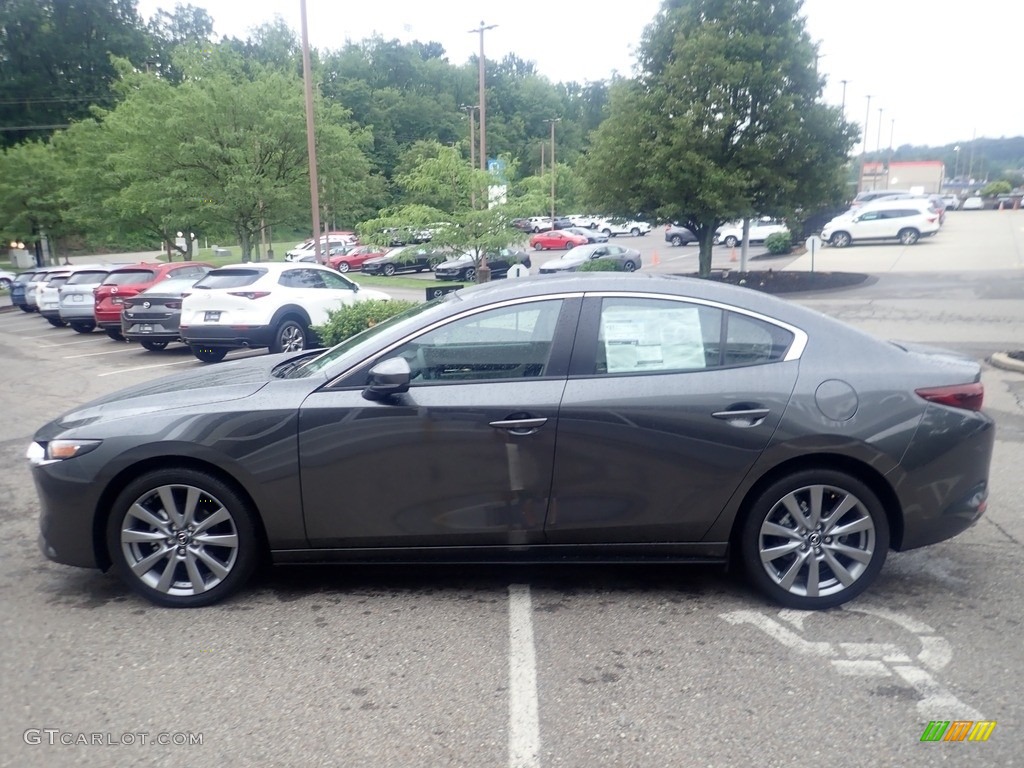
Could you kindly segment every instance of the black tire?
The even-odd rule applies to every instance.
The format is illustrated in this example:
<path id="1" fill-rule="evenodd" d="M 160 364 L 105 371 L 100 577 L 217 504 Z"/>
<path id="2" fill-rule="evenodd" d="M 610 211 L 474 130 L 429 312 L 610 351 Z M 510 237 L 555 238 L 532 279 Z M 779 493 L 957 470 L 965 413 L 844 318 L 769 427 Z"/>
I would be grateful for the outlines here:
<path id="1" fill-rule="evenodd" d="M 74 321 L 70 323 L 70 327 L 76 332 L 84 334 L 92 333 L 95 328 L 95 323 L 86 321 L 80 322 Z"/>
<path id="2" fill-rule="evenodd" d="M 19 305 L 19 307 L 23 312 L 30 313 L 34 311 L 31 307 L 24 305 Z"/>
<path id="3" fill-rule="evenodd" d="M 681 246 L 683 243 L 683 238 L 679 235 L 673 235 L 670 239 L 671 245 L 676 246 Z"/>
<path id="4" fill-rule="evenodd" d="M 117 341 L 125 341 L 124 337 L 120 329 L 116 328 L 107 328 L 109 329 L 104 329 L 107 336 L 111 339 Z"/>
<path id="5" fill-rule="evenodd" d="M 636 263 L 628 259 L 623 266 L 624 271 L 629 272 L 634 272 L 637 268 Z"/>
<path id="6" fill-rule="evenodd" d="M 346 262 L 342 261 L 337 265 L 337 270 L 342 273 L 346 273 L 350 271 L 350 265 Z"/>
<path id="7" fill-rule="evenodd" d="M 461 279 L 467 282 L 475 280 L 476 276 L 476 269 L 473 267 L 467 267 L 464 271 Z"/>
<path id="8" fill-rule="evenodd" d="M 840 471 L 825 469 L 808 469 L 784 477 L 767 488 L 752 505 L 739 531 L 739 546 L 747 576 L 753 585 L 773 600 L 787 607 L 808 610 L 835 607 L 856 597 L 872 583 L 884 564 L 889 544 L 889 525 L 883 506 L 871 489 L 857 478 Z M 801 520 L 793 515 L 793 507 L 801 509 Z M 835 534 L 837 528 L 847 529 L 845 533 Z"/>
<path id="9" fill-rule="evenodd" d="M 190 345 L 190 350 L 196 358 L 205 363 L 214 363 L 219 362 L 224 359 L 228 350 L 223 348 L 217 348 L 194 345 Z"/>
<path id="10" fill-rule="evenodd" d="M 729 235 L 731 236 L 726 237 L 724 241 L 724 245 L 730 248 L 734 247 L 738 244 L 738 240 L 736 237 Z"/>
<path id="11" fill-rule="evenodd" d="M 66 327 L 67 323 L 59 318 L 46 318 L 49 324 L 57 328 Z"/>
<path id="12" fill-rule="evenodd" d="M 640 228 L 635 227 L 631 229 L 631 235 L 634 237 L 639 237 L 641 234 Z"/>
<path id="13" fill-rule="evenodd" d="M 307 347 L 308 332 L 305 326 L 294 318 L 286 318 L 280 323 L 275 332 L 270 348 L 270 353 L 293 352 L 301 351 Z"/>
<path id="14" fill-rule="evenodd" d="M 600 231 L 604 234 L 604 235 L 610 238 L 612 236 L 612 232 L 609 228 L 605 228 Z"/>
<path id="15" fill-rule="evenodd" d="M 141 346 L 146 350 L 156 352 L 164 350 L 168 346 L 168 342 L 164 341 L 156 341 L 145 339 L 140 341 Z"/>
<path id="16" fill-rule="evenodd" d="M 920 234 L 916 229 L 910 228 L 905 228 L 899 232 L 899 240 L 902 245 L 912 245 L 918 242 L 920 238 Z"/>
<path id="17" fill-rule="evenodd" d="M 395 264 L 385 264 L 382 271 L 384 275 L 389 277 L 394 275 L 397 272 Z"/>
<path id="18" fill-rule="evenodd" d="M 2 278 L 4 279 L 0 279 L 0 290 L 9 291 L 12 285 L 12 281 L 6 278 Z"/>
<path id="19" fill-rule="evenodd" d="M 847 247 L 851 244 L 852 240 L 851 236 L 847 232 L 841 231 L 833 233 L 833 234 L 829 241 L 830 245 L 837 248 L 843 248 Z"/>
<path id="20" fill-rule="evenodd" d="M 253 512 L 246 500 L 232 487 L 214 475 L 194 469 L 171 467 L 150 472 L 129 483 L 115 500 L 106 528 L 106 546 L 115 572 L 131 589 L 155 604 L 168 607 L 201 607 L 222 600 L 245 584 L 258 563 L 260 543 Z M 169 510 L 167 499 L 173 499 L 174 509 Z M 195 498 L 191 509 L 186 505 Z"/>
<path id="21" fill-rule="evenodd" d="M 546 250 L 545 249 L 542 243 L 538 242 L 538 243 L 534 245 L 535 250 L 540 251 Z"/>
<path id="22" fill-rule="evenodd" d="M 569 250 L 573 247 L 573 243 L 567 240 L 564 244 L 564 248 L 565 250 Z"/>

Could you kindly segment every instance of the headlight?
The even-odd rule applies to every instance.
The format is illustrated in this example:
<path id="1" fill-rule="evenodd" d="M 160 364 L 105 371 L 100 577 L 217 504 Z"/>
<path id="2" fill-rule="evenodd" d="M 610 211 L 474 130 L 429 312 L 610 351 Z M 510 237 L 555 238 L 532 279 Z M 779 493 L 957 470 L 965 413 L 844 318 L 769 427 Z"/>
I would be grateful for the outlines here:
<path id="1" fill-rule="evenodd" d="M 34 441 L 29 447 L 26 453 L 26 458 L 34 465 L 41 465 L 58 461 L 79 457 L 97 448 L 103 441 L 95 440 L 54 440 L 48 442 L 44 445 Z"/>

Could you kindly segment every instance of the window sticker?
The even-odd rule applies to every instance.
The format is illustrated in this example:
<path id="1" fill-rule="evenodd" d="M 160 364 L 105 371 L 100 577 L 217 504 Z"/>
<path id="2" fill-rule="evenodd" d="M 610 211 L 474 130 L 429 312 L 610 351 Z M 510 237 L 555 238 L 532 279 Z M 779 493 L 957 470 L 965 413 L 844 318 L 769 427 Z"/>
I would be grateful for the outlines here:
<path id="1" fill-rule="evenodd" d="M 699 313 L 696 307 L 684 307 L 640 310 L 635 306 L 606 306 L 602 314 L 602 337 L 608 373 L 654 371 L 704 368 L 706 364 Z"/>

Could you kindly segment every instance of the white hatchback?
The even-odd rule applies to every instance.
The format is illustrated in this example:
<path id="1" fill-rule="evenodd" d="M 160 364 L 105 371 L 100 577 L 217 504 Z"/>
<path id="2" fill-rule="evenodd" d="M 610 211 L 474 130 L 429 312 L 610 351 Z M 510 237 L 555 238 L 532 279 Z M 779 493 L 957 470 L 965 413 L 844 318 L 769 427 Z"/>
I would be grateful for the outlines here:
<path id="1" fill-rule="evenodd" d="M 299 351 L 317 342 L 314 327 L 328 322 L 329 311 L 372 299 L 389 300 L 388 294 L 364 288 L 329 267 L 311 263 L 263 262 L 231 265 L 213 270 L 200 279 L 183 299 L 180 326 L 180 336 L 197 358 L 205 362 L 218 362 L 233 348 L 269 348 L 272 353 Z"/>

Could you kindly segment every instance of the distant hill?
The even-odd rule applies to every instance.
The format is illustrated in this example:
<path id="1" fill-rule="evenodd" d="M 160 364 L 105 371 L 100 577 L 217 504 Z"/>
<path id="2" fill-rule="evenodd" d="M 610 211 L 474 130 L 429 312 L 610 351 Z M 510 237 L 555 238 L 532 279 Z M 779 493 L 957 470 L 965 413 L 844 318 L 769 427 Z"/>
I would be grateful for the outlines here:
<path id="1" fill-rule="evenodd" d="M 903 145 L 893 150 L 892 161 L 939 160 L 945 163 L 948 178 L 970 176 L 975 179 L 992 181 L 1004 178 L 1019 186 L 1024 181 L 1024 135 L 1010 138 L 980 138 L 970 141 L 936 147 Z M 888 159 L 888 150 L 877 153 L 868 153 L 867 161 Z"/>

